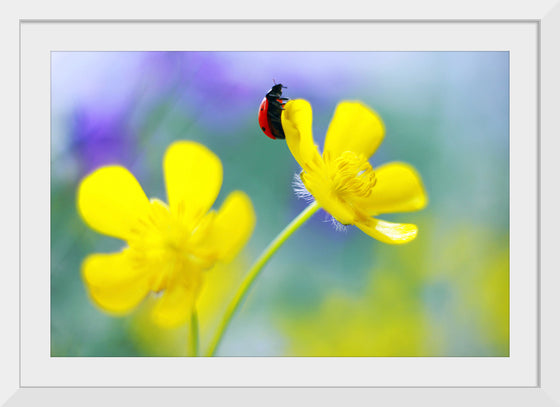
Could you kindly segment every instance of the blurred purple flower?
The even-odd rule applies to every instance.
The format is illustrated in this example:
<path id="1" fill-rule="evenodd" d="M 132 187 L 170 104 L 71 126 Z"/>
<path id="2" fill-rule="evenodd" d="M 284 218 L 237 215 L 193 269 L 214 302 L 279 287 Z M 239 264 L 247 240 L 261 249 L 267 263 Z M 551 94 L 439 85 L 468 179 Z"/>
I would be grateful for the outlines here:
<path id="1" fill-rule="evenodd" d="M 244 82 L 232 75 L 227 63 L 224 59 L 222 53 L 206 52 L 150 52 L 145 54 L 144 64 L 149 71 L 150 81 L 158 84 L 160 92 L 167 92 L 172 93 L 178 107 L 188 116 L 194 120 L 201 126 L 211 131 L 223 131 L 224 129 L 236 127 L 248 119 L 242 112 L 254 105 L 256 110 L 260 101 L 252 97 L 252 91 L 257 89 L 254 84 Z M 260 93 L 267 92 L 259 87 Z"/>
<path id="2" fill-rule="evenodd" d="M 130 166 L 131 156 L 130 152 L 134 142 L 133 135 L 128 126 L 126 119 L 129 115 L 118 112 L 112 112 L 103 110 L 97 111 L 90 109 L 78 109 L 72 117 L 71 130 L 72 147 L 78 162 L 80 175 L 86 174 L 103 165 L 118 164 L 125 166 Z"/>

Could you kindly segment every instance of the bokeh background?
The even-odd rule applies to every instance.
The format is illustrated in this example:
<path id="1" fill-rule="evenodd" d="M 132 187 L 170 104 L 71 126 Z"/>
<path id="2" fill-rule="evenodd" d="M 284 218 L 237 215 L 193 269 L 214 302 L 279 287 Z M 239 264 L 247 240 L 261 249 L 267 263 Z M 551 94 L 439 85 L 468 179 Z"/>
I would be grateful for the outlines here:
<path id="1" fill-rule="evenodd" d="M 164 151 L 173 140 L 186 139 L 202 142 L 219 156 L 224 165 L 224 183 L 215 207 L 234 189 L 244 190 L 251 197 L 257 213 L 257 225 L 251 240 L 236 261 L 209 271 L 210 281 L 200 300 L 201 347 L 203 351 L 227 302 L 231 297 L 251 263 L 280 230 L 307 205 L 293 193 L 293 175 L 300 170 L 283 140 L 270 140 L 258 129 L 257 108 L 274 80 L 287 86 L 284 96 L 309 100 L 314 110 L 314 137 L 320 147 L 337 102 L 347 99 L 360 100 L 379 112 L 387 128 L 385 140 L 371 161 L 374 166 L 397 160 L 413 164 L 422 176 L 431 202 L 424 211 L 383 216 L 385 220 L 418 224 L 420 233 L 414 242 L 399 247 L 382 244 L 353 227 L 337 232 L 321 210 L 278 251 L 264 270 L 224 338 L 217 356 L 509 356 L 509 56 L 507 52 L 53 52 L 51 56 L 52 93 L 51 238 L 51 356 L 178 356 L 186 354 L 187 326 L 165 330 L 154 325 L 146 314 L 151 305 L 150 297 L 130 316 L 116 318 L 100 311 L 89 299 L 80 275 L 80 263 L 89 253 L 118 251 L 124 243 L 89 230 L 77 214 L 75 200 L 78 181 L 97 167 L 108 164 L 123 164 L 137 177 L 149 197 L 166 198 L 161 164 Z"/>

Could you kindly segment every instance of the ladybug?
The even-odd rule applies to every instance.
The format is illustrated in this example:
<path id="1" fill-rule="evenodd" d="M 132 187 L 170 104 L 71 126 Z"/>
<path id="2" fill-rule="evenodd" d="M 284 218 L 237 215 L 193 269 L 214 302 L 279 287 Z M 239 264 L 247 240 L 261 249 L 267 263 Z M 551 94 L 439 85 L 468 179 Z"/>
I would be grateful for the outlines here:
<path id="1" fill-rule="evenodd" d="M 290 99 L 282 97 L 282 88 L 287 88 L 281 84 L 275 84 L 269 91 L 263 99 L 260 105 L 258 116 L 259 125 L 266 136 L 272 139 L 285 139 L 285 135 L 281 123 L 281 115 L 285 101 Z"/>

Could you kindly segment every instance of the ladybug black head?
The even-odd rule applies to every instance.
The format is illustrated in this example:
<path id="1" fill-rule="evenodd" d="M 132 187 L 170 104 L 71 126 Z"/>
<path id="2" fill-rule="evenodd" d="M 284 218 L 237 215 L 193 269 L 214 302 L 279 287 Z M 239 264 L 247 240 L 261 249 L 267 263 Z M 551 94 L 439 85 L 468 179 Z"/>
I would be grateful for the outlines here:
<path id="1" fill-rule="evenodd" d="M 282 93 L 282 89 L 288 87 L 286 87 L 281 84 L 276 84 L 271 88 L 270 93 Z"/>

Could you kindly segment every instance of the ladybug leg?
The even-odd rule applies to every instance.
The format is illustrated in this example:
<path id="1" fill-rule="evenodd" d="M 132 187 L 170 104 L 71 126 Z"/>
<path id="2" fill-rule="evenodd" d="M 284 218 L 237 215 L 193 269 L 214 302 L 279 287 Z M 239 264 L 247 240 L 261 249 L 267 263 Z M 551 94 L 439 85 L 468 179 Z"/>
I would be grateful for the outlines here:
<path id="1" fill-rule="evenodd" d="M 288 98 L 281 98 L 283 97 L 279 98 L 278 97 L 277 102 L 278 102 L 280 106 L 279 106 L 281 110 L 284 110 L 284 106 L 286 102 L 284 102 L 290 99 Z"/>

